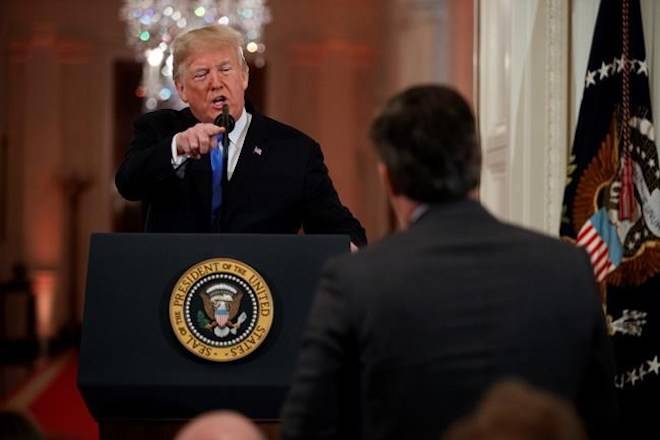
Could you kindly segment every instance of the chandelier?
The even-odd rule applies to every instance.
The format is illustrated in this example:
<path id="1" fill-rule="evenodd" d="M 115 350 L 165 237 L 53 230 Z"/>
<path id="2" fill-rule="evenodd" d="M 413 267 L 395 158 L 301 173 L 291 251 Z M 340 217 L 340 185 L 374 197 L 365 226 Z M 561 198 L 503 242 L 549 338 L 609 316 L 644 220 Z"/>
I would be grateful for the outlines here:
<path id="1" fill-rule="evenodd" d="M 119 16 L 126 22 L 128 43 L 135 49 L 138 60 L 143 63 L 143 74 L 142 83 L 136 92 L 139 97 L 144 98 L 144 109 L 149 110 L 160 108 L 177 108 L 183 105 L 176 94 L 172 73 L 172 62 L 171 43 L 179 33 L 211 24 L 229 25 L 242 33 L 245 43 L 244 52 L 249 60 L 257 67 L 262 67 L 265 62 L 264 58 L 265 46 L 262 41 L 263 26 L 270 21 L 270 12 L 265 0 L 125 0 Z"/>

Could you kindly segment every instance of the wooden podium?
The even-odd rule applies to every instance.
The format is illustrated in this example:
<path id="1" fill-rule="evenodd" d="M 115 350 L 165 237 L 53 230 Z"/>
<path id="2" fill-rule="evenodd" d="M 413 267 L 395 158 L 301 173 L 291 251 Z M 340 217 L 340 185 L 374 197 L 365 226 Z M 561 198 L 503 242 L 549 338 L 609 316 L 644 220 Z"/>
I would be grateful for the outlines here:
<path id="1" fill-rule="evenodd" d="M 188 420 L 208 410 L 227 409 L 238 411 L 257 422 L 270 438 L 278 438 L 279 410 L 288 389 L 307 316 L 323 263 L 329 258 L 349 251 L 348 236 L 316 235 L 131 234 L 94 234 L 91 241 L 81 342 L 78 385 L 90 411 L 97 421 L 102 439 L 169 438 Z M 228 309 L 241 318 L 235 320 L 237 332 L 227 336 L 230 326 L 208 314 L 208 293 L 219 287 L 206 287 L 226 279 L 236 283 L 229 293 L 245 288 Z M 272 307 L 270 330 L 254 351 L 237 360 L 218 362 L 198 356 L 193 352 L 220 353 L 228 358 L 242 352 L 234 342 L 246 345 L 254 337 L 240 336 L 250 329 L 259 329 L 267 312 L 264 307 Z M 231 275 L 231 261 L 237 271 L 242 267 L 253 269 L 269 287 L 272 303 L 264 305 L 252 293 L 263 290 L 260 283 L 250 294 L 251 284 Z M 202 261 L 230 262 L 216 267 L 224 270 L 206 272 L 200 269 Z M 173 306 L 185 305 L 185 319 L 172 312 Z M 204 349 L 196 342 L 185 345 L 193 335 L 213 350 Z M 225 309 L 219 304 L 216 314 Z"/>

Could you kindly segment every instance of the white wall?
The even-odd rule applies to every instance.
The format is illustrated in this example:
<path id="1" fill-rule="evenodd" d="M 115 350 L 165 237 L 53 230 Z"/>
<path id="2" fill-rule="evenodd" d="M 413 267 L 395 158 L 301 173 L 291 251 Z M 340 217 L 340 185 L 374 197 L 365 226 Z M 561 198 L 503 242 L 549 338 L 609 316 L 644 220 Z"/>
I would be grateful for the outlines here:
<path id="1" fill-rule="evenodd" d="M 566 156 L 568 109 L 568 0 L 481 0 L 479 4 L 480 41 L 479 56 L 479 117 L 482 139 L 483 167 L 480 197 L 483 203 L 500 218 L 555 235 L 558 231 L 562 200 Z"/>

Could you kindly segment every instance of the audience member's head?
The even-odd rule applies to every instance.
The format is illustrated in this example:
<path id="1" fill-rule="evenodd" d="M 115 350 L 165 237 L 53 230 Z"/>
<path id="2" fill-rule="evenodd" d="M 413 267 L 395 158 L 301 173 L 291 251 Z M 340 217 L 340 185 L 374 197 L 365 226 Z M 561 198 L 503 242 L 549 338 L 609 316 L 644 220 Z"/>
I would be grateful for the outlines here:
<path id="1" fill-rule="evenodd" d="M 229 411 L 215 411 L 203 414 L 195 418 L 185 425 L 179 432 L 174 440 L 265 440 L 265 438 L 253 422 L 238 413 Z"/>
<path id="2" fill-rule="evenodd" d="M 0 439 L 5 440 L 40 440 L 44 438 L 37 427 L 28 417 L 21 413 L 9 410 L 2 410 L 0 413 Z"/>
<path id="3" fill-rule="evenodd" d="M 442 438 L 444 440 L 587 440 L 586 433 L 571 404 L 549 393 L 535 389 L 523 383 L 515 381 L 503 381 L 490 388 L 474 412 L 451 425 Z"/>
<path id="4" fill-rule="evenodd" d="M 436 203 L 463 198 L 479 184 L 481 156 L 474 115 L 468 103 L 454 89 L 437 85 L 429 85 L 410 88 L 390 99 L 372 124 L 370 136 L 379 154 L 386 173 L 386 180 L 392 195 L 401 195 L 420 203 Z"/>

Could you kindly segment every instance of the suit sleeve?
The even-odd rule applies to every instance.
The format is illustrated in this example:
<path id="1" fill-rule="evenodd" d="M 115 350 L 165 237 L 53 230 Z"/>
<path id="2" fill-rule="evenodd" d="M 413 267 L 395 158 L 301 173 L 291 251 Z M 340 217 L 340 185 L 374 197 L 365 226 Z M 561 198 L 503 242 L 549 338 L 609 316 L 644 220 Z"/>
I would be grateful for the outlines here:
<path id="1" fill-rule="evenodd" d="M 175 177 L 174 169 L 171 164 L 171 148 L 172 136 L 160 136 L 150 120 L 153 115 L 144 115 L 137 120 L 134 125 L 134 136 L 115 176 L 115 184 L 120 194 L 125 198 L 132 201 L 145 200 L 153 191 L 157 190 L 158 186 L 163 180 Z"/>
<path id="2" fill-rule="evenodd" d="M 619 428 L 619 408 L 614 383 L 615 367 L 612 347 L 598 293 L 592 273 L 592 267 L 586 254 L 582 251 L 584 259 L 585 277 L 587 290 L 590 294 L 591 305 L 589 309 L 592 315 L 589 321 L 593 323 L 591 349 L 588 356 L 586 368 L 576 401 L 576 408 L 585 424 L 588 435 L 592 439 L 615 438 Z"/>
<path id="3" fill-rule="evenodd" d="M 352 242 L 358 246 L 366 245 L 367 241 L 365 231 L 361 224 L 341 202 L 331 180 L 319 145 L 314 143 L 306 165 L 303 194 L 304 200 L 303 228 L 306 233 L 327 233 L 346 234 L 350 236 Z"/>
<path id="4" fill-rule="evenodd" d="M 282 438 L 286 440 L 315 439 L 355 438 L 359 428 L 359 358 L 356 347 L 357 342 L 351 324 L 349 307 L 338 280 L 336 271 L 331 269 L 325 271 L 310 314 L 291 388 L 282 412 Z"/>

